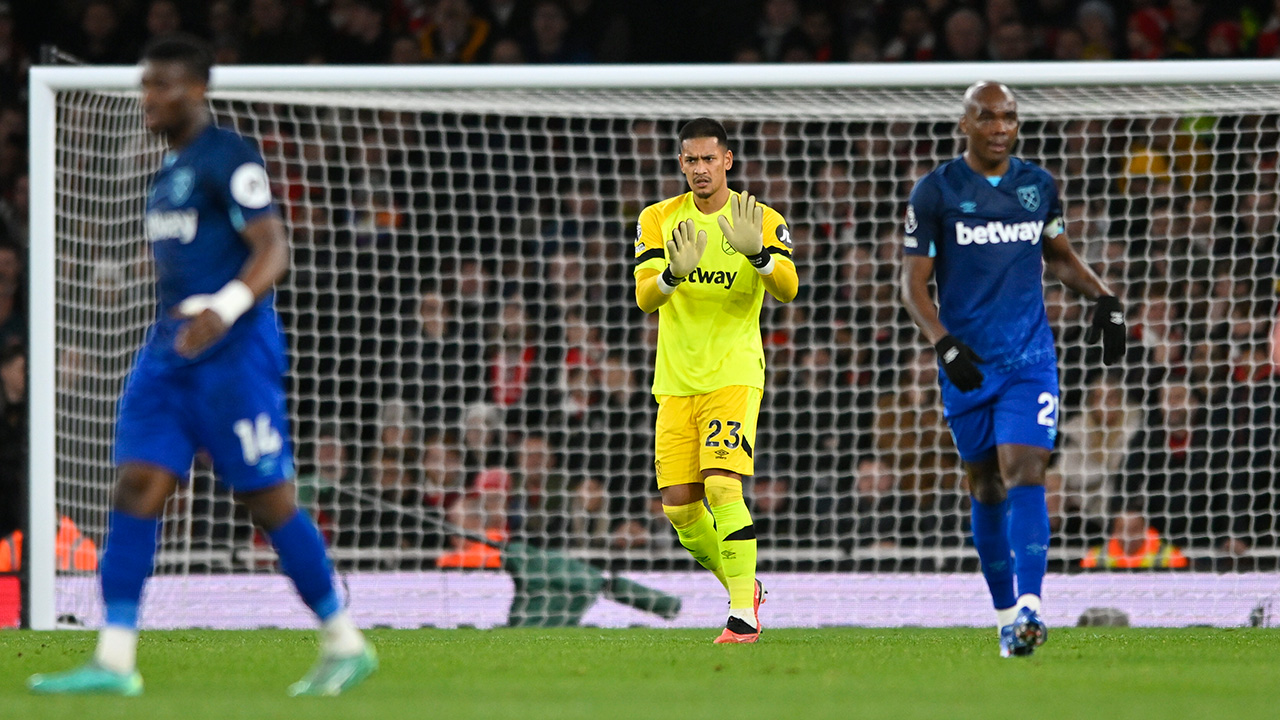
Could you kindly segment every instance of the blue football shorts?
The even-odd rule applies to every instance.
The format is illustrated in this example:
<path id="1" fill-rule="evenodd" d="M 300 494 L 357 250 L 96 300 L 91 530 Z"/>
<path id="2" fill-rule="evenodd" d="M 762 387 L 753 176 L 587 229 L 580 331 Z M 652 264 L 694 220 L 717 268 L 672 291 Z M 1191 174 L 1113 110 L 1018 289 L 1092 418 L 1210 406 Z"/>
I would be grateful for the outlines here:
<path id="1" fill-rule="evenodd" d="M 1053 449 L 1057 433 L 1059 402 L 1058 372 L 1056 358 L 1050 356 L 1044 360 L 1006 371 L 987 365 L 980 366 L 985 376 L 982 385 L 970 393 L 960 393 L 940 371 L 944 414 L 949 424 L 959 455 L 966 463 L 987 460 L 998 445 L 1017 444 Z"/>
<path id="2" fill-rule="evenodd" d="M 185 483 L 196 452 L 206 452 L 220 481 L 238 493 L 268 488 L 291 479 L 294 473 L 283 377 L 286 365 L 283 349 L 260 335 L 248 333 L 210 355 L 190 364 L 174 364 L 161 360 L 155 348 L 143 347 L 128 378 L 118 406 L 114 456 L 116 465 L 138 462 L 164 467 Z"/>

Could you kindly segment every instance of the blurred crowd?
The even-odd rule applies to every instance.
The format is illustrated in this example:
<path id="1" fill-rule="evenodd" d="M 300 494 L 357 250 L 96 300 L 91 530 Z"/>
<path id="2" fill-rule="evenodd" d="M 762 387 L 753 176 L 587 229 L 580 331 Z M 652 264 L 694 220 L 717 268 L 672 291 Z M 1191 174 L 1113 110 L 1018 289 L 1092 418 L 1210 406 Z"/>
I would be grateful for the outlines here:
<path id="1" fill-rule="evenodd" d="M 21 22 L 9 42 L 31 50 L 50 42 L 87 63 L 132 63 L 147 39 L 181 29 L 213 41 L 219 63 L 452 63 L 977 61 L 1273 57 L 1280 48 L 1280 18 L 1268 0 L 1187 0 L 1110 2 L 1103 0 L 924 0 L 910 3 L 879 0 L 705 0 L 693 6 L 669 0 L 630 3 L 615 0 L 55 0 L 47 3 L 8 3 Z"/>
<path id="2" fill-rule="evenodd" d="M 653 491 L 651 447 L 654 404 L 648 393 L 655 323 L 633 307 L 628 249 L 635 217 L 644 205 L 685 191 L 673 162 L 676 119 L 621 121 L 510 117 L 498 125 L 479 117 L 417 112 L 355 114 L 315 107 L 275 106 L 251 121 L 232 104 L 220 104 L 219 120 L 259 139 L 293 234 L 295 268 L 277 300 L 291 334 L 301 493 L 336 546 L 413 548 L 467 551 L 436 519 L 482 534 L 554 546 L 671 547 L 674 539 Z M 1063 359 L 1062 433 L 1049 473 L 1050 501 L 1059 541 L 1083 548 L 1112 541 L 1137 554 L 1151 536 L 1239 555 L 1277 542 L 1276 427 L 1280 383 L 1264 346 L 1275 310 L 1280 135 L 1274 115 L 1243 114 L 1214 121 L 1168 115 L 1114 120 L 1026 118 L 1019 155 L 1044 163 L 1061 181 L 1071 235 L 1080 253 L 1124 293 L 1132 337 L 1125 367 L 1107 373 L 1082 337 L 1087 306 L 1052 285 L 1045 295 Z M 766 0 L 741 13 L 738 3 L 449 0 L 213 0 L 88 0 L 14 4 L 0 0 L 0 446 L 0 491 L 20 492 L 25 438 L 23 260 L 28 239 L 24 73 L 37 47 L 49 42 L 87 63 L 132 63 L 147 38 L 182 28 L 212 39 L 222 63 L 786 61 L 881 61 L 1271 57 L 1280 45 L 1280 3 L 1007 1 L 897 3 Z M 763 323 L 770 375 L 760 422 L 758 475 L 746 484 L 762 542 L 798 547 L 908 547 L 964 543 L 967 498 L 937 397 L 935 360 L 897 304 L 895 282 L 899 219 L 913 182 L 940 160 L 960 151 L 948 122 L 759 122 L 729 127 L 740 162 L 729 180 L 756 192 L 790 221 L 803 293 L 791 306 L 767 304 Z M 101 254 L 69 282 L 88 294 L 76 326 L 112 332 L 132 322 L 150 278 L 134 244 L 122 255 Z M 99 402 L 90 416 L 108 416 L 129 338 L 110 337 L 112 361 L 82 337 L 59 358 L 65 402 Z M 200 514 L 216 519 L 215 537 L 246 531 L 219 500 Z"/>

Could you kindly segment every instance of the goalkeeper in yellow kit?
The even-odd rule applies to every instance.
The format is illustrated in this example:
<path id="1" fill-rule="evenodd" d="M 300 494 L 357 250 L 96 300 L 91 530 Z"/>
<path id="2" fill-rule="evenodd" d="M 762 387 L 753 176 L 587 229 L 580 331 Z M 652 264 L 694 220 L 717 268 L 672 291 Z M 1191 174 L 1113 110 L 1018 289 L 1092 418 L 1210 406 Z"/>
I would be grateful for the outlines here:
<path id="1" fill-rule="evenodd" d="M 754 526 L 742 493 L 742 476 L 753 474 L 757 418 L 764 385 L 764 362 L 759 319 L 765 289 L 781 302 L 790 302 L 798 292 L 798 276 L 791 257 L 791 237 L 783 217 L 748 194 L 730 191 L 725 176 L 734 163 L 723 125 L 714 119 L 698 118 L 681 128 L 679 164 L 692 191 L 647 207 L 640 215 L 635 246 L 636 301 L 644 312 L 659 311 L 659 332 L 653 392 L 659 405 L 656 424 L 655 470 L 665 512 L 684 547 L 727 588 L 730 607 L 726 628 L 715 643 L 754 643 L 760 632 L 758 609 L 765 591 L 755 577 L 757 551 Z M 704 497 L 712 510 L 706 513 Z"/>

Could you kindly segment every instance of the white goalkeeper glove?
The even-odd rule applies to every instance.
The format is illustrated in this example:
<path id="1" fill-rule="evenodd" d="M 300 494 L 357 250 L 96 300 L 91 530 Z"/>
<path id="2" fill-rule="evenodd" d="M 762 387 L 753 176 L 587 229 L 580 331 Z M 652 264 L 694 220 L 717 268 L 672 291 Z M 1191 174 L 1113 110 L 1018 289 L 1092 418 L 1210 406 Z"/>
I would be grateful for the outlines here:
<path id="1" fill-rule="evenodd" d="M 729 217 L 722 215 L 718 216 L 717 220 L 729 244 L 737 251 L 749 257 L 757 255 L 763 251 L 763 207 L 758 204 L 755 197 L 747 193 L 731 195 Z"/>
<path id="2" fill-rule="evenodd" d="M 673 232 L 673 237 L 666 242 L 668 266 L 659 277 L 659 287 L 666 294 L 670 294 L 698 265 L 706 248 L 707 236 L 705 231 L 697 230 L 695 236 L 695 224 L 691 218 L 677 224 Z"/>
<path id="3" fill-rule="evenodd" d="M 231 327 L 238 318 L 255 304 L 255 298 L 251 289 L 241 280 L 233 279 L 217 292 L 212 294 L 196 294 L 185 299 L 177 306 L 177 313 L 182 317 L 194 318 L 207 309 L 212 309 L 221 319 L 226 327 Z"/>

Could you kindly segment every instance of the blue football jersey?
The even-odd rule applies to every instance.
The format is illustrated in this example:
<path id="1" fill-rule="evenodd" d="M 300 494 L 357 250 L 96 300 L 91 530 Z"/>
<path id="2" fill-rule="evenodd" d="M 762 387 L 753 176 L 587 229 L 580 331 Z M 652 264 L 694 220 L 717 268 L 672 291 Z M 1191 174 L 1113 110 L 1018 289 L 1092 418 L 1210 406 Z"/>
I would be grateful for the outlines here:
<path id="1" fill-rule="evenodd" d="M 251 220 L 275 211 L 263 158 L 244 138 L 234 132 L 210 125 L 185 147 L 165 154 L 161 168 L 153 179 L 146 206 L 145 229 L 153 251 L 157 278 L 157 318 L 148 335 L 146 350 L 156 359 L 176 364 L 188 362 L 173 350 L 175 336 L 184 319 L 171 318 L 171 311 L 188 296 L 215 293 L 238 275 L 252 252 L 239 233 Z M 206 352 L 205 356 L 249 333 L 279 334 L 272 295 L 267 295 L 237 321 L 222 340 Z"/>
<path id="2" fill-rule="evenodd" d="M 1028 365 L 1054 355 L 1054 340 L 1044 307 L 1042 239 L 1063 232 L 1062 206 L 1053 178 L 1040 166 L 1012 157 L 1008 171 L 994 183 L 974 170 L 960 157 L 940 166 L 917 183 L 911 194 L 905 220 L 904 254 L 934 257 L 940 319 L 949 332 L 974 349 L 987 362 L 1006 369 Z"/>

